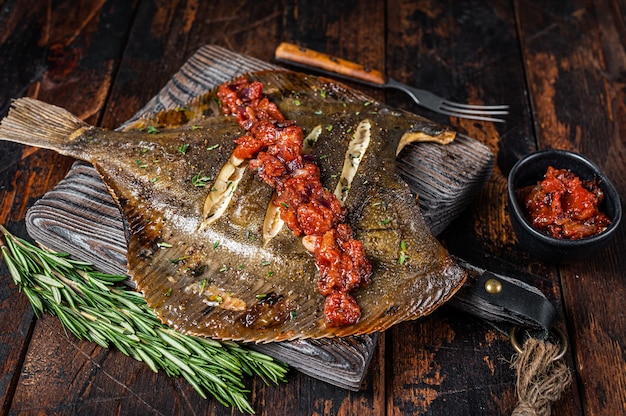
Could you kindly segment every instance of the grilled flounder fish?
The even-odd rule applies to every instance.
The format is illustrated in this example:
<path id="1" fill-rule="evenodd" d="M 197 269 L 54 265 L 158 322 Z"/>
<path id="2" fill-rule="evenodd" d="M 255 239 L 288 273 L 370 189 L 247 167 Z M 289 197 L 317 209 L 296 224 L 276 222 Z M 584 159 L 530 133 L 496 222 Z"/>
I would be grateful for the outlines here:
<path id="1" fill-rule="evenodd" d="M 324 300 L 317 290 L 318 273 L 312 255 L 279 218 L 278 207 L 271 203 L 275 190 L 257 179 L 246 163 L 233 157 L 234 140 L 245 133 L 232 117 L 223 115 L 215 91 L 208 92 L 184 108 L 166 111 L 136 121 L 121 131 L 109 131 L 87 125 L 65 110 L 31 99 L 18 99 L 0 126 L 0 139 L 46 148 L 93 163 L 127 221 L 129 274 L 156 313 L 167 324 L 182 332 L 215 338 L 251 342 L 264 342 L 352 335 L 382 331 L 396 323 L 426 315 L 450 298 L 462 284 L 466 275 L 431 234 L 421 216 L 415 199 L 395 171 L 395 156 L 405 144 L 418 140 L 446 143 L 455 138 L 452 131 L 416 115 L 389 108 L 356 91 L 328 79 L 284 71 L 271 71 L 249 74 L 248 78 L 262 82 L 265 94 L 289 120 L 295 120 L 305 133 L 304 150 L 317 160 L 323 185 L 334 192 L 347 208 L 347 220 L 357 240 L 362 242 L 372 269 L 371 284 L 353 293 L 362 311 L 358 323 L 346 326 L 326 326 L 323 310 Z"/>

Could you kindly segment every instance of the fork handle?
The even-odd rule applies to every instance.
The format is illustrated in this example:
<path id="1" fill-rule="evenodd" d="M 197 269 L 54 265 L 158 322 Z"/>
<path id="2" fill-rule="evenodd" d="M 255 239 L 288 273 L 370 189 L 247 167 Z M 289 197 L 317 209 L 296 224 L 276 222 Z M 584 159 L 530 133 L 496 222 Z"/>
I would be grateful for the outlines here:
<path id="1" fill-rule="evenodd" d="M 302 66 L 315 68 L 341 75 L 345 77 L 361 80 L 373 84 L 381 86 L 386 83 L 386 77 L 382 72 L 339 58 L 309 49 L 285 42 L 283 42 L 275 49 L 275 58 L 280 61 L 292 63 Z"/>

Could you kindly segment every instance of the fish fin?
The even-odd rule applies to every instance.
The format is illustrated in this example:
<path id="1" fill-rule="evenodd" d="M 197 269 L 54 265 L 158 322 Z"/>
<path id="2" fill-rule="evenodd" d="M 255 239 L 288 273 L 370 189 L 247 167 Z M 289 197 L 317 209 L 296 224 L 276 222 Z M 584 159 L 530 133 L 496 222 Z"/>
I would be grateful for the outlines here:
<path id="1" fill-rule="evenodd" d="M 32 98 L 25 97 L 14 100 L 8 116 L 4 118 L 0 124 L 0 140 L 4 140 L 39 147 L 60 150 L 64 145 L 77 130 L 89 126 L 87 124 L 66 110 L 61 108 Z"/>
<path id="2" fill-rule="evenodd" d="M 441 131 L 433 132 L 432 134 L 419 131 L 408 131 L 402 136 L 396 150 L 396 157 L 406 145 L 416 142 L 436 142 L 444 145 L 453 141 L 456 137 L 456 132 L 450 129 L 444 129 Z"/>
<path id="3" fill-rule="evenodd" d="M 122 131 L 141 130 L 152 127 L 161 129 L 178 128 L 185 126 L 192 127 L 198 123 L 201 123 L 204 118 L 222 114 L 220 103 L 218 103 L 215 89 L 194 98 L 188 104 L 166 109 L 153 113 L 148 113 L 144 114 L 140 117 L 129 122 L 124 125 Z"/>

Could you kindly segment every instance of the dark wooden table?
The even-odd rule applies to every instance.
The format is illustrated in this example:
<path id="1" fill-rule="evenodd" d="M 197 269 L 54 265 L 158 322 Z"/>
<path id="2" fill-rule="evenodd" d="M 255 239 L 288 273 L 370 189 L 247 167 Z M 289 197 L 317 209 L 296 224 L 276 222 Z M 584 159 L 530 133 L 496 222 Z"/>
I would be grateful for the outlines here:
<path id="1" fill-rule="evenodd" d="M 506 175 L 517 159 L 533 150 L 553 147 L 578 151 L 595 161 L 613 181 L 624 201 L 626 189 L 626 59 L 626 3 L 615 0 L 492 1 L 462 0 L 453 2 L 376 0 L 334 1 L 160 1 L 156 0 L 44 1 L 23 2 L 0 0 L 0 116 L 6 114 L 11 98 L 28 95 L 66 108 L 90 123 L 115 128 L 141 108 L 200 46 L 214 43 L 270 62 L 280 41 L 290 41 L 387 71 L 394 77 L 458 101 L 511 104 L 511 113 L 504 125 L 450 118 L 421 109 L 400 93 L 358 87 L 374 97 L 450 125 L 489 146 L 496 155 L 496 168 L 477 201 L 439 237 L 451 252 L 478 266 L 513 276 L 531 272 L 528 282 L 540 288 L 558 308 L 558 324 L 572 343 L 566 359 L 575 379 L 552 409 L 555 415 L 626 415 L 626 239 L 624 223 L 605 252 L 581 263 L 558 267 L 536 261 L 517 246 L 506 210 Z M 510 413 L 516 404 L 515 377 L 507 362 L 513 354 L 508 338 L 481 322 L 445 306 L 428 317 L 394 327 L 381 336 L 361 392 L 349 392 L 293 371 L 286 385 L 268 386 L 258 379 L 247 380 L 258 415 L 368 415 L 399 414 L 496 415 Z M 120 353 L 66 336 L 56 317 L 35 318 L 25 296 L 16 289 L 3 265 L 0 271 L 0 391 L 3 397 L 1 414 L 201 414 L 222 415 L 238 413 L 202 398 L 183 380 L 169 378 Z M 27 208 L 64 177 L 73 161 L 53 152 L 0 142 L 0 221 L 15 234 L 26 237 L 24 219 Z"/>

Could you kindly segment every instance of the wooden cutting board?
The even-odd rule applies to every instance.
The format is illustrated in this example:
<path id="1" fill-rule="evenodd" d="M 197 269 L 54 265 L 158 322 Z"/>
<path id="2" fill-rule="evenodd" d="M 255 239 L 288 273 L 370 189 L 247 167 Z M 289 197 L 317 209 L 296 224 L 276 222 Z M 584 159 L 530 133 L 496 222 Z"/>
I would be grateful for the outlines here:
<path id="1" fill-rule="evenodd" d="M 68 253 L 79 259 L 92 262 L 98 269 L 110 273 L 126 273 L 126 231 L 123 217 L 94 168 L 82 162 L 76 162 L 64 180 L 35 204 L 27 213 L 26 224 L 31 237 L 48 248 Z M 427 223 L 435 235 L 442 231 L 474 198 L 491 173 L 494 160 L 492 152 L 483 144 L 460 134 L 453 143 L 445 146 L 432 143 L 413 144 L 406 147 L 397 158 L 399 172 L 419 199 L 419 203 Z M 301 340 L 250 346 L 284 362 L 303 373 L 346 389 L 359 390 L 376 345 L 377 334 L 362 336 L 316 340 Z M 146 114 L 178 107 L 219 84 L 244 73 L 280 67 L 209 44 L 197 51 L 170 80 L 160 92 L 125 124 Z"/>

